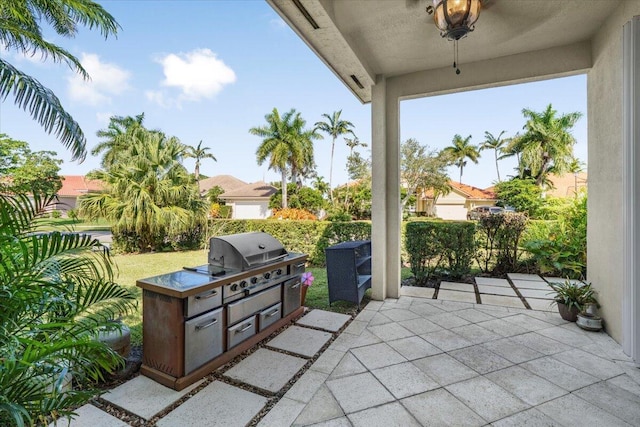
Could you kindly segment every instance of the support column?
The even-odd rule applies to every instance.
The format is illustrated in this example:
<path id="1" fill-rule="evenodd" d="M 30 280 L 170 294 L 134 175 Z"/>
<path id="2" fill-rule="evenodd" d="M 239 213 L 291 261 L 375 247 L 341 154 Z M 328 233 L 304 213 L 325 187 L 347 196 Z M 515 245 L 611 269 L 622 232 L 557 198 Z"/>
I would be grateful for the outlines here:
<path id="1" fill-rule="evenodd" d="M 372 298 L 378 300 L 382 300 L 387 297 L 395 298 L 399 297 L 400 279 L 400 237 L 401 217 L 400 194 L 400 160 L 399 137 L 399 101 L 397 97 L 388 97 L 386 78 L 377 75 L 376 85 L 372 87 L 372 262 Z"/>
<path id="2" fill-rule="evenodd" d="M 637 261 L 640 257 L 640 108 L 640 17 L 635 17 L 623 26 L 623 158 L 623 216 L 624 242 L 623 277 L 623 304 L 622 323 L 623 337 L 622 341 L 624 352 L 636 361 L 640 363 L 640 266 Z"/>

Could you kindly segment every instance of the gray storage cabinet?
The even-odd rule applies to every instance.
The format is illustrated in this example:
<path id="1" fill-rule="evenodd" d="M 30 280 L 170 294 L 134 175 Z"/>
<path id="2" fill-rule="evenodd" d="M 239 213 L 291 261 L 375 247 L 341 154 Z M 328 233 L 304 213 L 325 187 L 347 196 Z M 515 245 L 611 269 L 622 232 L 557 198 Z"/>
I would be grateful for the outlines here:
<path id="1" fill-rule="evenodd" d="M 371 240 L 361 240 L 359 241 L 351 241 L 345 242 L 329 247 L 325 250 L 327 269 L 327 276 L 329 292 L 329 303 L 339 300 L 349 301 L 359 305 L 366 290 L 371 287 Z"/>

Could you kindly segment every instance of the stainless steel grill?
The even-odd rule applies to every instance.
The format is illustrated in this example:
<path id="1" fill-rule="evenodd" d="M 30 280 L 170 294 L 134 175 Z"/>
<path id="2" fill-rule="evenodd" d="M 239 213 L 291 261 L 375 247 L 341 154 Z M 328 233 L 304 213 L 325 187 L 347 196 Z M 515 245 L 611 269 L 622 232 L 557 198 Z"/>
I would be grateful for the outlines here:
<path id="1" fill-rule="evenodd" d="M 263 232 L 251 232 L 211 238 L 208 260 L 210 266 L 225 269 L 236 269 L 241 271 L 245 271 L 278 261 L 284 259 L 288 254 L 280 242 L 272 236 Z"/>

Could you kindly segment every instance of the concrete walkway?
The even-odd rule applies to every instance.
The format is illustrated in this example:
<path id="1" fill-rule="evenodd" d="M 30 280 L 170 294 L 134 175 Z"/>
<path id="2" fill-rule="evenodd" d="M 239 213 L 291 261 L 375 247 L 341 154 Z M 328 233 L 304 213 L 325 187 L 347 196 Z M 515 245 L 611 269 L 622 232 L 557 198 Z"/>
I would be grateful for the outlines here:
<path id="1" fill-rule="evenodd" d="M 640 426 L 640 369 L 623 354 L 619 345 L 603 332 L 587 332 L 560 318 L 557 312 L 526 309 L 523 304 L 519 307 L 433 299 L 433 290 L 421 288 L 403 288 L 404 295 L 397 300 L 371 301 L 350 324 L 348 316 L 316 310 L 310 312 L 275 338 L 231 368 L 225 368 L 186 390 L 176 392 L 140 376 L 109 392 L 93 405 L 84 406 L 71 426 L 243 426 L 258 421 L 258 426 L 447 426 L 571 426 L 575 425 Z M 519 295 L 484 294 L 477 283 L 473 295 L 485 301 L 484 295 L 500 296 L 528 301 L 517 286 Z M 129 417 L 118 419 L 105 412 L 111 406 L 121 408 Z"/>

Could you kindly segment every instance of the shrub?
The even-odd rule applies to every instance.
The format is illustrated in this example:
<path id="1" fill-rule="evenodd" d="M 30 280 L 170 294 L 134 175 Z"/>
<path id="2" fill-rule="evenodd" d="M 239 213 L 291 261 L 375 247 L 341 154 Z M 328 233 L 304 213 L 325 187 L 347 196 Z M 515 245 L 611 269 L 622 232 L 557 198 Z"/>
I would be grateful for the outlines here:
<path id="1" fill-rule="evenodd" d="M 325 226 L 320 237 L 317 241 L 315 249 L 310 260 L 313 265 L 326 265 L 325 249 L 330 246 L 346 241 L 361 240 L 371 240 L 371 223 L 368 221 L 354 221 L 352 222 L 324 222 Z"/>
<path id="2" fill-rule="evenodd" d="M 442 266 L 451 278 L 459 278 L 469 273 L 474 255 L 476 250 L 475 233 L 476 226 L 474 222 L 461 221 L 457 222 L 442 222 L 437 227 L 438 233 L 437 237 L 441 243 L 445 264 Z"/>
<path id="3" fill-rule="evenodd" d="M 317 216 L 308 211 L 303 209 L 291 208 L 286 208 L 284 209 L 273 209 L 270 219 L 284 220 L 317 220 Z"/>
<path id="4" fill-rule="evenodd" d="M 537 214 L 542 202 L 542 190 L 535 183 L 534 179 L 523 179 L 515 178 L 509 181 L 502 181 L 496 185 L 496 193 L 500 201 L 500 205 L 512 206 L 519 212 L 525 212 L 532 218 L 537 218 Z"/>
<path id="5" fill-rule="evenodd" d="M 516 271 L 519 259 L 519 248 L 522 235 L 527 226 L 528 220 L 526 214 L 520 213 L 506 213 L 501 215 L 503 221 L 497 233 L 497 247 L 498 251 L 497 255 L 496 266 L 493 273 L 505 273 L 511 271 Z"/>
<path id="6" fill-rule="evenodd" d="M 416 286 L 426 286 L 429 280 L 434 276 L 442 255 L 439 245 L 435 237 L 435 228 L 432 222 L 410 222 L 406 224 L 406 234 L 405 243 L 411 269 L 415 279 Z"/>
<path id="7" fill-rule="evenodd" d="M 477 243 L 476 260 L 481 271 L 488 273 L 495 268 L 498 244 L 497 239 L 498 233 L 503 221 L 502 215 L 484 213 L 480 214 L 477 225 L 477 236 L 476 234 Z"/>
<path id="8" fill-rule="evenodd" d="M 68 218 L 75 220 L 76 220 L 79 218 L 77 209 L 71 209 L 67 211 L 67 214 Z"/>
<path id="9" fill-rule="evenodd" d="M 51 217 L 55 219 L 57 219 L 61 218 L 62 214 L 59 210 L 55 210 L 51 211 Z"/>

